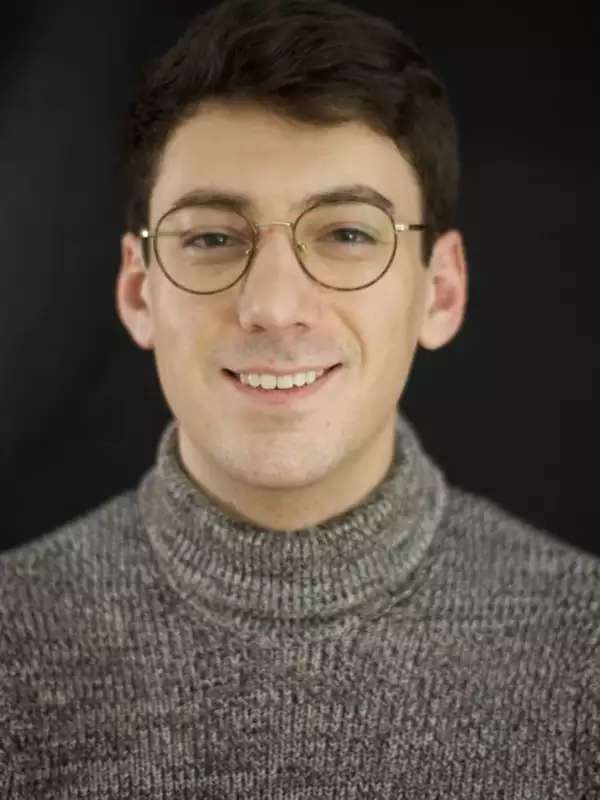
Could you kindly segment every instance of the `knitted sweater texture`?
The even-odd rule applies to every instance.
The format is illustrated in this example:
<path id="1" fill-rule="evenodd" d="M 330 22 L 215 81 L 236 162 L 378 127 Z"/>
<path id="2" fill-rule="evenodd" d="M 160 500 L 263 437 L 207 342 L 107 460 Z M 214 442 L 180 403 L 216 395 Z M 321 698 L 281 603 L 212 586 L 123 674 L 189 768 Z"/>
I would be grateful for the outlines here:
<path id="1" fill-rule="evenodd" d="M 485 498 L 451 485 L 425 450 L 412 424 L 399 412 L 393 464 L 382 482 L 358 505 L 322 524 L 295 531 L 278 532 L 239 521 L 213 502 L 187 474 L 178 453 L 176 419 L 169 422 L 158 443 L 156 461 L 135 487 L 34 541 L 0 554 L 0 799 L 7 800 L 189 800 L 199 798 L 369 800 L 598 800 L 600 796 L 600 560 L 517 518 Z"/>

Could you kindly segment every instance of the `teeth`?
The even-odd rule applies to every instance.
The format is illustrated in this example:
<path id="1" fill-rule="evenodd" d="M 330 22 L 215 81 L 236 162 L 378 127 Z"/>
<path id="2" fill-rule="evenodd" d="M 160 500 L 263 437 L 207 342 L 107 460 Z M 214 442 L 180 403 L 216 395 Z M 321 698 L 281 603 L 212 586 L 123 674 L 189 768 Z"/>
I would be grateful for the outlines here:
<path id="1" fill-rule="evenodd" d="M 313 371 L 306 373 L 297 373 L 293 375 L 277 376 L 266 374 L 239 374 L 237 377 L 241 382 L 254 388 L 260 387 L 267 390 L 282 389 L 287 389 L 311 384 L 324 374 L 325 369 L 322 369 L 317 372 Z"/>

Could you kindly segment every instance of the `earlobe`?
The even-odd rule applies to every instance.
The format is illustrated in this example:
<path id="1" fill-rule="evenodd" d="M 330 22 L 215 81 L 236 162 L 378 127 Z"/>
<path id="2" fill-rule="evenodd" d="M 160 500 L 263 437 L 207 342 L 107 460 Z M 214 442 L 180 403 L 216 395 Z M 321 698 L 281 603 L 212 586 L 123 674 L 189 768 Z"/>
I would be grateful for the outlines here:
<path id="1" fill-rule="evenodd" d="M 149 288 L 149 273 L 143 261 L 139 239 L 130 233 L 126 233 L 121 240 L 121 265 L 117 279 L 115 295 L 117 312 L 120 319 L 137 345 L 143 349 L 150 350 L 154 348 L 152 329 L 152 312 Z"/>
<path id="2" fill-rule="evenodd" d="M 419 343 L 424 349 L 433 350 L 441 348 L 453 339 L 461 327 L 466 309 L 468 276 L 462 238 L 458 231 L 452 230 L 444 234 L 436 241 L 426 276 L 427 286 Z"/>

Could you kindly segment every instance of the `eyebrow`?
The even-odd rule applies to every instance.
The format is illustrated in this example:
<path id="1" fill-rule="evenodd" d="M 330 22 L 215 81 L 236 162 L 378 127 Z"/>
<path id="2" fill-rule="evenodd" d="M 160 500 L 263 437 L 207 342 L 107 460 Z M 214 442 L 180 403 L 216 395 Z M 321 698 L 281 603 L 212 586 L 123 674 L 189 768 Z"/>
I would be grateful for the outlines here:
<path id="1" fill-rule="evenodd" d="M 356 183 L 352 184 L 336 186 L 316 192 L 309 193 L 292 205 L 292 211 L 296 212 L 317 204 L 343 202 L 351 200 L 361 200 L 372 203 L 385 209 L 394 217 L 396 213 L 393 201 L 372 187 L 364 184 Z M 179 197 L 172 206 L 172 210 L 185 206 L 198 203 L 222 206 L 236 211 L 247 212 L 256 212 L 256 206 L 251 196 L 243 193 L 233 192 L 215 188 L 202 188 L 198 187 Z"/>

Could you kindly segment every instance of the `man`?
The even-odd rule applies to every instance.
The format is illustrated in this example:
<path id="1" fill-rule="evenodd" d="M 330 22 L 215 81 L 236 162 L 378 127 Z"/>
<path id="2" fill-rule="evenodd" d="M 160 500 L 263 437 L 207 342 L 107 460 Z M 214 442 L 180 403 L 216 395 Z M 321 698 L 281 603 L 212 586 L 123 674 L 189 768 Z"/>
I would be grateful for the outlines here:
<path id="1" fill-rule="evenodd" d="M 117 313 L 137 346 L 151 350 L 173 419 L 160 438 L 156 462 L 136 487 L 41 539 L 0 557 L 0 797 L 21 798 L 600 798 L 600 561 L 522 522 L 488 500 L 451 486 L 398 406 L 418 347 L 440 349 L 459 332 L 467 303 L 467 271 L 461 233 L 453 227 L 459 173 L 455 125 L 443 86 L 414 46 L 390 23 L 326 0 L 229 0 L 198 18 L 172 50 L 150 68 L 132 105 L 128 157 L 131 195 L 116 294 Z"/>

